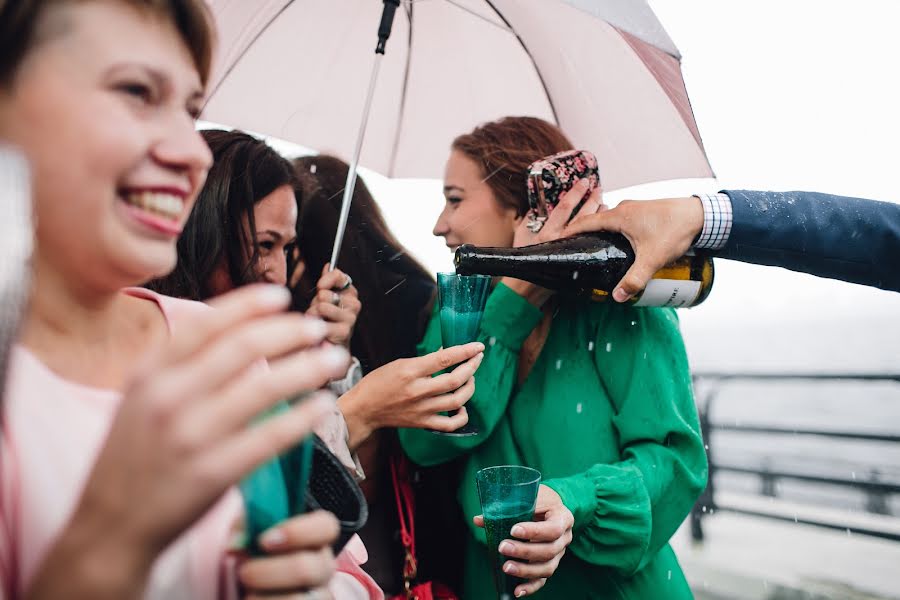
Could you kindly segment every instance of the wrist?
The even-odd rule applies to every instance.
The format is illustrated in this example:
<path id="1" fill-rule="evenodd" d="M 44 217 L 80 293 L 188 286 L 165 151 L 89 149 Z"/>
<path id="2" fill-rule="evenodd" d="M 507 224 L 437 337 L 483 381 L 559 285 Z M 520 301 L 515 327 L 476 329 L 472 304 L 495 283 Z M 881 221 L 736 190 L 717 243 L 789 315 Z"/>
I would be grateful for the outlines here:
<path id="1" fill-rule="evenodd" d="M 366 403 L 362 402 L 361 395 L 359 391 L 360 385 L 358 385 L 338 398 L 337 405 L 346 423 L 348 435 L 347 445 L 351 453 L 356 451 L 363 442 L 370 437 L 373 431 L 379 427 L 372 422 L 373 417 L 365 412 Z"/>
<path id="2" fill-rule="evenodd" d="M 39 600 L 62 597 L 77 599 L 105 599 L 138 598 L 142 597 L 145 585 L 156 557 L 149 544 L 129 538 L 125 528 L 113 525 L 106 515 L 99 514 L 83 505 L 74 515 L 45 558 L 27 595 L 28 600 Z"/>
<path id="3" fill-rule="evenodd" d="M 705 217 L 705 211 L 701 199 L 697 196 L 690 196 L 683 204 L 683 221 L 687 229 L 687 239 L 690 248 L 698 241 L 702 233 Z"/>

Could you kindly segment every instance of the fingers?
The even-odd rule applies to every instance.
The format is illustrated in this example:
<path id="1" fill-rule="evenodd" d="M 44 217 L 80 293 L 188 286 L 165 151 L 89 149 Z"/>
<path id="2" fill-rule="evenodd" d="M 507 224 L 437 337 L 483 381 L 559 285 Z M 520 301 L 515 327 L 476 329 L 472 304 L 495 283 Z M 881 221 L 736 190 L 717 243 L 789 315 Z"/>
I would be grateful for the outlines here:
<path id="1" fill-rule="evenodd" d="M 512 540 L 505 540 L 499 545 L 500 553 L 504 556 L 522 561 L 536 563 L 548 562 L 558 555 L 562 554 L 571 541 L 571 531 L 551 542 L 541 543 L 529 543 Z M 536 574 L 527 577 L 549 576 L 551 573 Z M 524 576 L 516 572 L 517 576 Z"/>
<path id="2" fill-rule="evenodd" d="M 622 215 L 621 211 L 620 212 L 618 207 L 608 210 L 604 210 L 592 214 L 584 213 L 578 216 L 569 223 L 565 228 L 564 235 L 567 236 L 598 231 L 605 231 L 617 233 L 621 233 L 627 221 Z"/>
<path id="3" fill-rule="evenodd" d="M 477 342 L 442 349 L 422 357 L 416 360 L 416 365 L 420 370 L 418 371 L 421 376 L 430 375 L 452 367 L 470 359 L 479 353 L 484 351 L 484 344 Z"/>
<path id="4" fill-rule="evenodd" d="M 566 224 L 574 218 L 576 210 L 588 193 L 590 182 L 586 177 L 577 181 L 572 188 L 560 196 L 559 202 L 550 214 L 544 226 L 541 231 L 541 238 L 548 239 L 552 239 L 559 236 Z"/>
<path id="5" fill-rule="evenodd" d="M 643 290 L 655 273 L 665 265 L 665 260 L 659 260 L 655 261 L 651 258 L 638 256 L 634 263 L 617 285 L 613 292 L 613 298 L 618 302 L 625 302 L 636 294 Z"/>
<path id="6" fill-rule="evenodd" d="M 319 510 L 314 512 L 291 518 L 268 530 L 262 534 L 259 541 L 264 550 L 271 553 L 289 550 L 316 549 L 333 543 L 337 538 L 340 532 L 339 522 L 330 512 Z"/>
<path id="7" fill-rule="evenodd" d="M 326 263 L 322 275 L 317 283 L 317 290 L 338 290 L 343 288 L 350 279 L 348 275 L 339 269 L 328 271 L 330 265 Z"/>
<path id="8" fill-rule="evenodd" d="M 194 397 L 216 390 L 240 374 L 251 365 L 263 359 L 272 358 L 300 349 L 317 345 L 324 339 L 327 332 L 326 324 L 321 321 L 293 313 L 261 317 L 249 322 L 239 323 L 213 343 L 208 344 L 196 358 L 186 359 L 170 370 L 165 382 L 175 390 L 180 390 L 178 395 Z M 172 397 L 176 396 L 173 390 Z"/>
<path id="9" fill-rule="evenodd" d="M 434 396 L 451 392 L 458 389 L 471 379 L 483 361 L 484 356 L 483 352 L 479 352 L 478 354 L 459 365 L 450 372 L 442 374 L 427 380 L 427 388 L 422 395 Z"/>
<path id="10" fill-rule="evenodd" d="M 177 365 L 219 335 L 238 324 L 260 316 L 283 311 L 290 303 L 290 294 L 285 287 L 273 285 L 250 285 L 221 296 L 210 303 L 215 309 L 195 319 L 191 327 L 174 337 L 164 353 L 163 365 Z"/>
<path id="11" fill-rule="evenodd" d="M 284 412 L 273 416 L 251 427 L 240 430 L 219 444 L 198 463 L 198 471 L 210 474 L 211 479 L 232 482 L 247 474 L 255 467 L 287 450 L 308 435 L 319 421 L 333 410 L 333 395 L 325 392 L 320 392 L 307 399 L 292 406 Z"/>
<path id="12" fill-rule="evenodd" d="M 601 212 L 604 208 L 602 197 L 602 190 L 597 186 L 592 192 L 582 208 L 578 212 L 579 215 L 589 215 Z"/>
<path id="13" fill-rule="evenodd" d="M 421 411 L 427 415 L 435 415 L 441 412 L 458 410 L 473 396 L 475 389 L 475 382 L 474 378 L 470 378 L 460 387 L 452 392 L 433 397 L 421 404 Z"/>
<path id="14" fill-rule="evenodd" d="M 547 580 L 546 578 L 541 578 L 541 579 L 530 581 L 524 584 L 517 586 L 515 590 L 515 594 L 517 598 L 519 597 L 531 595 L 535 593 L 545 585 Z"/>
<path id="15" fill-rule="evenodd" d="M 326 546 L 315 550 L 300 551 L 248 560 L 238 568 L 238 578 L 244 586 L 258 592 L 289 590 L 325 586 L 335 572 L 334 558 L 330 547 Z"/>
<path id="16" fill-rule="evenodd" d="M 473 523 L 478 527 L 484 528 L 484 519 L 483 515 L 476 515 L 473 519 Z"/>
<path id="17" fill-rule="evenodd" d="M 510 532 L 516 538 L 533 542 L 552 542 L 562 537 L 571 530 L 574 523 L 574 519 L 571 512 L 563 506 L 557 506 L 547 511 L 543 521 L 517 523 Z"/>
<path id="18" fill-rule="evenodd" d="M 451 416 L 441 415 L 431 415 L 424 420 L 422 424 L 423 428 L 444 432 L 450 432 L 455 431 L 466 425 L 469 419 L 465 407 L 460 407 L 457 413 Z"/>
<path id="19" fill-rule="evenodd" d="M 346 292 L 339 294 L 339 304 L 336 306 L 333 302 L 333 294 L 338 292 L 326 291 L 320 291 L 315 300 L 319 316 L 330 322 L 343 322 L 351 324 L 355 324 L 357 316 L 361 309 L 361 303 L 357 297 L 349 294 Z M 327 299 L 320 299 L 320 295 L 327 295 Z"/>

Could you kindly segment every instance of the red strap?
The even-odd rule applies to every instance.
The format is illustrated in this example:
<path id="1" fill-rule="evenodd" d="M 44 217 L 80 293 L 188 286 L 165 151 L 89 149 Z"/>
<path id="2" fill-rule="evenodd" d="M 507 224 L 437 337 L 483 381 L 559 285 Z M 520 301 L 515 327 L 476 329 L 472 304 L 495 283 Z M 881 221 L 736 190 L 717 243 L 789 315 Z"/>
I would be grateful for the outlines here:
<path id="1" fill-rule="evenodd" d="M 398 512 L 401 537 L 402 542 L 408 554 L 414 561 L 416 560 L 415 541 L 414 511 L 415 507 L 412 487 L 409 482 L 408 471 L 408 464 L 403 454 L 398 454 L 391 460 L 391 471 Z"/>

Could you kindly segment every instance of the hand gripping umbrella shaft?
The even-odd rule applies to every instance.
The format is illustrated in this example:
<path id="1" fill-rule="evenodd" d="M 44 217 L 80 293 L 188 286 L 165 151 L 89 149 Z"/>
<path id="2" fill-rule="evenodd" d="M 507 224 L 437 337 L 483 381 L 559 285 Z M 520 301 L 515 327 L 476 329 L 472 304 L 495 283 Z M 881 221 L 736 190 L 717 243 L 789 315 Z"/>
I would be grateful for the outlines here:
<path id="1" fill-rule="evenodd" d="M 330 263 L 330 270 L 335 270 L 346 227 L 357 177 L 358 163 L 365 134 L 370 110 L 387 39 L 390 35 L 394 14 L 401 0 L 384 0 L 384 7 L 378 33 L 378 42 L 375 52 L 375 58 L 356 143 L 349 168 L 342 199 L 342 203 Z"/>

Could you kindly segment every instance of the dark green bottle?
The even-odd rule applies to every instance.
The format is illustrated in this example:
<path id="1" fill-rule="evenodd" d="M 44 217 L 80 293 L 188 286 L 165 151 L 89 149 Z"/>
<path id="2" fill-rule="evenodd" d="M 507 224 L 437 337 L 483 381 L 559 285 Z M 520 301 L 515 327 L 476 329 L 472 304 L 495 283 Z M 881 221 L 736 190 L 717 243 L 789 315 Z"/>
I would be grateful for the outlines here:
<path id="1" fill-rule="evenodd" d="M 580 235 L 535 245 L 516 248 L 500 248 L 478 247 L 467 244 L 460 246 L 455 253 L 456 273 L 505 276 L 528 281 L 551 290 L 584 294 L 596 301 L 606 301 L 617 283 L 634 262 L 634 251 L 625 237 L 616 233 L 600 232 Z M 629 300 L 637 306 L 691 307 L 703 302 L 711 291 L 714 279 L 713 260 L 707 256 L 689 254 L 658 271 L 642 293 Z"/>

